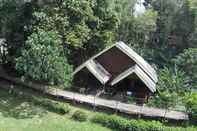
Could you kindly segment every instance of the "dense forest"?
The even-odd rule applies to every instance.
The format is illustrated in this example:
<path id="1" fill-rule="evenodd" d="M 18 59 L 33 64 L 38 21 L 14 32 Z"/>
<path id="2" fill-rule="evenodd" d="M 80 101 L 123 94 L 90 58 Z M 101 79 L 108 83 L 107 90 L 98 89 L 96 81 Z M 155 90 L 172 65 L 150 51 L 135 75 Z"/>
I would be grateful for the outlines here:
<path id="1" fill-rule="evenodd" d="M 86 60 L 103 49 L 113 44 L 117 41 L 123 41 L 127 44 L 152 64 L 157 71 L 159 76 L 159 81 L 157 86 L 158 90 L 154 97 L 149 104 L 160 107 L 165 105 L 165 107 L 170 108 L 175 106 L 180 103 L 185 105 L 194 120 L 197 118 L 197 25 L 197 0 L 144 0 L 143 2 L 138 0 L 0 0 L 0 47 L 1 45 L 0 60 L 1 64 L 7 72 L 11 72 L 22 78 L 42 82 L 53 85 L 64 84 L 65 89 L 71 87 L 72 83 L 72 73 L 74 69 Z M 182 102 L 177 104 L 177 99 Z"/>

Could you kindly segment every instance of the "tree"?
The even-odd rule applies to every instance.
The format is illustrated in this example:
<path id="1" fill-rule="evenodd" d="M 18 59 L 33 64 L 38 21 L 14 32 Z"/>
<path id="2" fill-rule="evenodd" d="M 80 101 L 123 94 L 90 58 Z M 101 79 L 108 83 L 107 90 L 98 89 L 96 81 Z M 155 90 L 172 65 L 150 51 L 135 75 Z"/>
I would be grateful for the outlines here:
<path id="1" fill-rule="evenodd" d="M 185 72 L 188 79 L 187 82 L 187 86 L 193 89 L 197 89 L 197 76 L 195 72 L 197 72 L 197 48 L 188 48 L 190 49 L 185 49 L 183 53 L 179 53 L 181 54 L 177 55 L 175 59 L 173 59 L 173 61 L 181 71 L 182 70 Z"/>
<path id="2" fill-rule="evenodd" d="M 46 4 L 41 10 L 34 13 L 35 18 L 32 20 L 33 29 L 31 25 L 29 30 L 33 30 L 36 28 L 40 28 L 47 31 L 56 30 L 61 37 L 62 43 L 64 45 L 65 55 L 69 58 L 69 62 L 75 65 L 79 64 L 87 59 L 98 51 L 110 45 L 114 41 L 115 31 L 117 28 L 118 20 L 115 14 L 108 9 L 108 4 L 107 0 L 98 1 L 100 0 L 93 1 L 85 0 L 81 1 L 73 0 L 64 0 L 62 1 L 56 1 L 52 4 Z"/>
<path id="3" fill-rule="evenodd" d="M 6 45 L 5 48 L 6 48 L 8 52 L 7 51 L 6 61 L 3 62 L 3 64 L 9 64 L 14 65 L 14 59 L 20 55 L 21 49 L 22 49 L 24 45 L 24 41 L 26 40 L 27 36 L 26 32 L 24 28 L 25 25 L 29 24 L 29 19 L 30 21 L 32 14 L 31 16 L 32 11 L 33 13 L 34 7 L 33 3 L 27 2 L 24 1 L 26 0 L 0 0 L 0 37 L 5 39 L 6 40 L 5 45 Z"/>
<path id="4" fill-rule="evenodd" d="M 176 55 L 181 52 L 186 48 L 192 47 L 188 36 L 189 36 L 193 33 L 194 20 L 193 16 L 189 10 L 189 5 L 187 0 L 153 0 L 152 5 L 154 9 L 158 12 L 157 27 L 157 29 L 153 37 L 152 43 L 152 47 L 154 47 L 155 51 L 154 55 L 155 56 L 155 61 L 159 61 L 160 62 L 156 62 L 161 66 L 165 64 L 170 64 L 170 59 L 174 57 Z"/>
<path id="5" fill-rule="evenodd" d="M 41 29 L 38 29 L 38 31 L 29 36 L 27 41 L 26 42 L 26 48 L 22 50 L 22 55 L 16 59 L 16 68 L 17 70 L 20 74 L 25 76 L 25 78 L 38 81 L 45 82 L 46 82 L 53 85 L 54 84 L 64 84 L 65 87 L 69 87 L 71 83 L 72 79 L 71 72 L 72 74 L 72 66 L 68 65 L 66 59 L 62 56 L 63 50 L 60 38 L 56 31 L 49 31 L 47 32 Z"/>
<path id="6" fill-rule="evenodd" d="M 150 48 L 148 44 L 151 39 L 152 34 L 155 32 L 156 28 L 157 12 L 151 9 L 153 8 L 149 7 L 148 7 L 142 15 L 136 16 L 135 15 L 135 6 L 137 3 L 137 1 L 135 0 L 124 0 L 120 1 L 116 0 L 112 0 L 112 9 L 117 13 L 120 20 L 120 25 L 117 31 L 116 40 L 119 41 L 123 41 L 133 48 L 140 54 L 147 59 L 148 57 L 149 59 L 151 58 L 146 56 L 150 56 L 151 52 L 152 49 Z"/>
<path id="7" fill-rule="evenodd" d="M 157 84 L 157 89 L 158 93 L 155 95 L 151 101 L 149 101 L 149 104 L 153 106 L 157 106 L 158 107 L 167 109 L 175 107 L 176 105 L 183 104 L 183 102 L 182 100 L 186 93 L 186 92 L 190 92 L 189 91 L 186 86 L 186 82 L 185 73 L 181 71 L 176 68 L 174 70 L 170 68 L 165 67 L 165 68 L 160 70 L 159 76 L 159 80 Z"/>
<path id="8" fill-rule="evenodd" d="M 131 46 L 134 47 L 136 46 L 137 47 L 136 50 L 139 50 L 140 54 L 145 58 L 149 60 L 150 60 L 150 52 L 152 51 L 151 47 L 152 48 L 149 43 L 152 39 L 151 39 L 154 32 L 155 32 L 156 28 L 157 12 L 152 10 L 153 9 L 147 9 L 143 15 L 139 16 L 134 19 L 134 29 L 132 41 L 130 43 Z"/>
<path id="9" fill-rule="evenodd" d="M 187 91 L 186 84 L 185 86 L 186 82 L 185 72 L 184 74 L 184 72 L 177 69 L 177 67 L 175 67 L 175 69 L 165 67 L 165 68 L 160 70 L 159 79 L 157 86 L 158 86 L 158 90 L 161 92 L 164 91 L 175 92 L 179 94 L 183 95 L 184 92 Z"/>
<path id="10" fill-rule="evenodd" d="M 190 36 L 190 42 L 193 47 L 197 47 L 197 43 L 196 45 L 197 39 L 196 40 L 197 36 L 197 1 L 193 0 L 188 0 L 189 2 L 190 11 L 193 16 L 194 16 L 195 22 L 193 23 L 195 23 L 194 27 L 194 31 Z"/>
<path id="11" fill-rule="evenodd" d="M 6 40 L 4 39 L 0 39 L 0 50 L 1 48 L 0 53 L 0 64 L 4 64 L 7 63 L 7 54 L 8 54 Z"/>

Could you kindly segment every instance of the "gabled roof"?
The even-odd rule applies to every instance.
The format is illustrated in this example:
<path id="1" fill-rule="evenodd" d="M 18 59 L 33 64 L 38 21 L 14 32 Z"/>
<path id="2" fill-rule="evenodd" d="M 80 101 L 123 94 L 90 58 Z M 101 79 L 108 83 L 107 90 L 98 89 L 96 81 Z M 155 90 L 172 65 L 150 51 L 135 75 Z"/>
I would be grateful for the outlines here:
<path id="1" fill-rule="evenodd" d="M 87 62 L 94 59 L 99 56 L 111 49 L 111 48 L 116 46 L 116 44 L 113 45 L 103 50 L 89 59 L 85 62 L 76 68 L 75 71 L 71 74 L 74 75 L 77 73 L 85 67 Z"/>
<path id="2" fill-rule="evenodd" d="M 152 92 L 155 92 L 156 90 L 156 85 L 144 71 L 137 65 L 136 65 L 134 66 L 133 66 L 120 74 L 113 80 L 110 82 L 111 87 L 112 86 L 116 84 L 125 78 L 131 75 L 132 74 L 136 74 L 143 82 Z"/>
<path id="3" fill-rule="evenodd" d="M 102 64 L 101 66 L 98 62 L 97 64 L 94 60 L 90 60 L 85 63 L 87 69 L 99 80 L 102 84 L 106 84 L 110 78 L 110 74 L 102 67 Z"/>
<path id="4" fill-rule="evenodd" d="M 106 73 L 102 73 L 100 72 L 98 66 L 96 68 L 95 64 L 99 65 L 98 64 L 94 59 L 106 52 L 110 50 L 111 48 L 115 47 L 131 58 L 136 64 L 137 65 L 133 66 L 127 70 L 118 75 L 118 76 L 111 81 L 111 85 L 113 85 L 120 81 L 129 75 L 133 73 L 135 73 L 145 84 L 152 92 L 155 92 L 156 90 L 156 84 L 158 80 L 157 77 L 156 71 L 152 68 L 150 64 L 144 60 L 144 59 L 128 46 L 125 43 L 121 42 L 117 42 L 117 43 L 105 49 L 99 53 L 92 57 L 84 63 L 77 68 L 76 69 L 73 73 L 73 75 L 74 75 L 84 68 L 86 67 L 102 84 L 106 84 L 110 79 L 110 74 L 100 65 L 104 71 Z"/>
<path id="5" fill-rule="evenodd" d="M 158 81 L 156 72 L 152 66 L 139 55 L 133 50 L 128 46 L 122 42 L 118 42 L 116 45 L 117 49 L 118 48 L 126 54 L 133 60 L 135 61 L 137 65 L 139 65 L 144 72 L 147 73 L 148 76 L 156 83 Z"/>

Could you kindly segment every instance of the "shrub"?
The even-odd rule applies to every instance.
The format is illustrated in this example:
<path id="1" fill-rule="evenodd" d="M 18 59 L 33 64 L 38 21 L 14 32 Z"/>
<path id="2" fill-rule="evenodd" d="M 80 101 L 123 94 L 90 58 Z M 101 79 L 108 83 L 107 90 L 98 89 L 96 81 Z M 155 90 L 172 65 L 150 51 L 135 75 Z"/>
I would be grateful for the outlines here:
<path id="1" fill-rule="evenodd" d="M 68 105 L 63 103 L 58 103 L 55 105 L 55 109 L 57 113 L 64 114 L 69 113 L 70 109 Z"/>
<path id="2" fill-rule="evenodd" d="M 93 122 L 96 123 L 101 124 L 101 125 L 109 127 L 114 129 L 121 130 L 125 130 L 128 124 L 127 120 L 123 119 L 124 118 L 119 118 L 115 116 L 110 116 L 103 114 L 101 114 L 97 113 L 92 119 Z"/>
<path id="3" fill-rule="evenodd" d="M 188 95 L 187 94 L 185 101 L 186 99 L 186 106 L 187 110 L 189 113 L 190 119 L 193 121 L 197 122 L 197 93 L 192 93 Z"/>
<path id="4" fill-rule="evenodd" d="M 186 89 L 186 87 L 185 82 L 186 84 L 185 73 L 183 71 L 179 70 L 175 67 L 173 70 L 173 68 L 169 68 L 165 67 L 164 69 L 160 70 L 159 80 L 157 85 L 160 91 L 165 91 L 169 90 L 169 92 L 173 92 L 184 93 Z"/>
<path id="5" fill-rule="evenodd" d="M 68 64 L 66 60 L 63 55 L 63 49 L 61 41 L 59 36 L 56 32 L 52 31 L 47 32 L 40 29 L 38 29 L 38 31 L 29 36 L 27 41 L 26 42 L 26 47 L 22 52 L 22 56 L 18 57 L 16 60 L 16 69 L 20 74 L 25 76 L 25 78 L 27 78 L 39 81 L 46 82 L 53 85 L 54 84 L 63 84 L 66 86 L 64 87 L 69 87 L 71 83 L 72 78 L 71 76 L 72 70 L 72 66 Z"/>
<path id="6" fill-rule="evenodd" d="M 92 122 L 97 123 L 112 129 L 116 129 L 118 131 L 194 131 L 197 129 L 192 127 L 191 128 L 171 127 L 167 127 L 165 126 L 161 123 L 157 121 L 153 121 L 135 120 L 129 120 L 115 115 L 111 115 L 101 114 L 97 113 L 97 115 L 96 113 L 92 119 Z"/>
<path id="7" fill-rule="evenodd" d="M 183 71 L 179 70 L 178 71 L 176 67 L 175 69 L 165 67 L 165 68 L 160 70 L 159 79 L 158 83 L 157 84 L 158 91 L 157 95 L 154 96 L 152 100 L 149 101 L 149 105 L 151 106 L 155 106 L 161 108 L 169 109 L 170 108 L 175 108 L 178 104 L 182 104 L 182 100 L 181 102 L 182 97 L 185 93 L 187 90 L 187 85 L 185 85 L 186 81 L 185 77 L 185 73 Z"/>
<path id="8" fill-rule="evenodd" d="M 173 108 L 177 105 L 177 101 L 181 98 L 179 98 L 177 93 L 175 92 L 171 92 L 168 90 L 164 91 L 161 91 L 150 99 L 149 98 L 148 105 L 149 106 L 151 106 L 161 108 L 168 109 Z"/>
<path id="9" fill-rule="evenodd" d="M 156 131 L 160 131 L 160 130 L 162 126 L 163 125 L 159 122 L 154 121 L 148 122 L 141 120 L 128 120 L 121 117 L 120 117 L 113 115 L 109 116 L 109 115 L 100 114 L 96 114 L 93 118 L 92 121 L 96 123 L 103 124 L 101 125 L 106 126 L 113 129 L 128 131 L 152 131 L 152 130 Z"/>
<path id="10" fill-rule="evenodd" d="M 50 111 L 55 112 L 61 114 L 65 114 L 70 112 L 70 108 L 68 104 L 64 103 L 57 102 L 47 99 L 41 99 L 35 98 L 33 102 L 34 102 L 34 104 L 43 106 L 45 108 L 49 110 Z"/>
<path id="11" fill-rule="evenodd" d="M 75 120 L 82 121 L 86 121 L 87 119 L 87 114 L 84 112 L 80 110 L 78 110 L 74 112 L 72 116 L 73 119 Z"/>

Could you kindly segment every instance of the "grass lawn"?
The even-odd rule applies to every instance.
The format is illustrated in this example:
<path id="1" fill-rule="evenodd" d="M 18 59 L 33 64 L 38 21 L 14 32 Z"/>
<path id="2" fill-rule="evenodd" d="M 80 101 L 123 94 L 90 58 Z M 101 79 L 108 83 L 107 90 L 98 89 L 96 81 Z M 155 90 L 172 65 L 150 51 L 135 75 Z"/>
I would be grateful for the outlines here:
<path id="1" fill-rule="evenodd" d="M 50 99 L 50 102 L 55 102 L 55 99 L 50 97 L 34 91 L 30 89 L 19 86 L 13 85 L 7 82 L 0 81 L 0 131 L 111 131 L 116 129 L 111 129 L 104 127 L 99 124 L 97 124 L 90 122 L 90 119 L 94 117 L 95 116 L 95 112 L 90 109 L 83 106 L 78 105 L 77 102 L 74 107 L 71 103 L 69 106 L 71 110 L 68 114 L 64 115 L 56 114 L 58 113 L 50 112 L 48 109 L 50 108 L 45 108 L 46 106 L 38 104 L 37 101 L 40 100 Z M 71 118 L 72 114 L 77 110 L 79 110 L 85 112 L 88 116 L 88 121 L 84 122 L 79 122 Z M 7 89 L 12 86 L 13 91 L 6 90 L 1 88 L 2 84 Z M 165 123 L 165 126 L 171 126 L 176 127 L 177 125 L 173 123 L 174 124 Z M 113 112 L 106 111 L 105 113 L 109 114 L 113 114 Z M 60 100 L 59 102 L 62 104 Z"/>
<path id="2" fill-rule="evenodd" d="M 101 125 L 94 124 L 88 121 L 86 122 L 79 122 L 75 121 L 70 118 L 70 115 L 65 115 L 63 116 L 46 110 L 41 107 L 33 105 L 32 103 L 22 97 L 17 96 L 10 94 L 5 90 L 0 88 L 0 131 L 110 131 L 110 129 L 100 126 Z"/>

